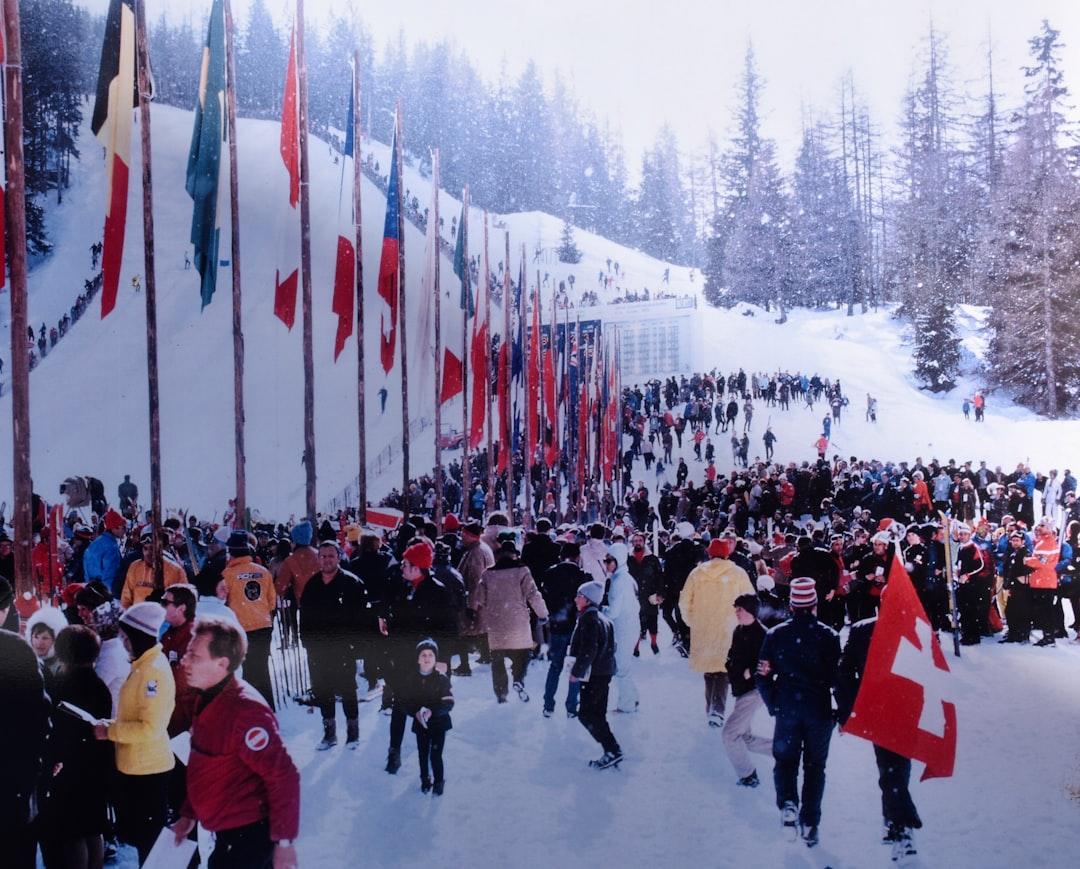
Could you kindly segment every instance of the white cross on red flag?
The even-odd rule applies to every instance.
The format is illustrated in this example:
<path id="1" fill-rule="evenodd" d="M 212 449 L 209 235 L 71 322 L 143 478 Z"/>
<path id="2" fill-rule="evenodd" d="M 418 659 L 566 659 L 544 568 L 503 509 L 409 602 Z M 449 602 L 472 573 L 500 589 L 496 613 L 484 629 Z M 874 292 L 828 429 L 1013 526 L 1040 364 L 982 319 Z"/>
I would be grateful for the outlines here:
<path id="1" fill-rule="evenodd" d="M 943 652 L 910 579 L 899 560 L 894 558 L 887 585 L 882 593 L 878 618 L 869 647 L 865 670 L 852 713 L 842 730 L 866 739 L 895 753 L 926 764 L 922 779 L 952 776 L 954 768 L 957 739 L 957 713 L 955 703 L 948 699 L 950 689 L 949 668 Z"/>

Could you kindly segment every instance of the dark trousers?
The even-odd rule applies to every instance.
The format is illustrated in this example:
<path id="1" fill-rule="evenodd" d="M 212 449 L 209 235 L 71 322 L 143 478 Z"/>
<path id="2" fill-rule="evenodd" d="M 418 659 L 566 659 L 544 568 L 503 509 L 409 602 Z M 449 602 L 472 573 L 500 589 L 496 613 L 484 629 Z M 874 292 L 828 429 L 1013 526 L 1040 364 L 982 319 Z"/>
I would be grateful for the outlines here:
<path id="1" fill-rule="evenodd" d="M 29 796 L 8 793 L 4 793 L 0 798 L 0 849 L 3 854 L 3 865 L 18 869 L 36 869 L 36 844 L 30 821 L 30 803 Z M 8 751 L 15 750 L 16 746 L 7 746 Z"/>
<path id="2" fill-rule="evenodd" d="M 340 695 L 346 719 L 356 719 L 358 715 L 358 704 L 356 678 L 356 662 L 351 653 L 321 652 L 317 646 L 308 650 L 309 666 L 313 698 L 324 719 L 334 719 L 336 712 L 336 698 Z"/>
<path id="3" fill-rule="evenodd" d="M 216 833 L 213 851 L 208 859 L 208 869 L 271 869 L 274 845 L 270 838 L 269 822 L 265 820 L 252 824 Z"/>
<path id="4" fill-rule="evenodd" d="M 727 672 L 704 673 L 706 708 L 706 714 L 724 716 L 729 681 Z"/>
<path id="5" fill-rule="evenodd" d="M 773 739 L 774 773 L 777 805 L 779 809 L 789 802 L 799 805 L 798 772 L 801 758 L 804 775 L 799 821 L 805 826 L 815 826 L 820 823 L 821 805 L 825 783 L 825 770 L 832 730 L 832 721 L 828 715 L 816 714 L 804 709 L 786 710 L 777 717 Z"/>
<path id="6" fill-rule="evenodd" d="M 684 647 L 689 648 L 690 634 L 689 627 L 684 623 L 678 608 L 678 596 L 665 598 L 661 606 L 661 612 L 664 620 L 674 635 Z"/>
<path id="7" fill-rule="evenodd" d="M 1031 589 L 1032 611 L 1034 626 L 1043 632 L 1044 637 L 1053 638 L 1057 627 L 1054 611 L 1057 589 Z"/>
<path id="8" fill-rule="evenodd" d="M 503 650 L 491 649 L 491 667 L 493 688 L 497 697 L 505 697 L 508 692 L 507 675 L 504 660 L 510 659 L 512 682 L 524 682 L 531 650 L 527 649 Z"/>
<path id="9" fill-rule="evenodd" d="M 646 632 L 655 637 L 658 632 L 658 614 L 659 610 L 657 605 L 649 603 L 647 600 L 640 600 L 640 616 L 641 634 L 643 638 Z"/>
<path id="10" fill-rule="evenodd" d="M 442 757 L 446 734 L 445 730 L 441 729 L 434 731 L 422 727 L 416 734 L 421 778 L 426 781 L 430 779 L 429 766 L 435 782 L 444 782 L 444 769 Z"/>
<path id="11" fill-rule="evenodd" d="M 981 641 L 985 610 L 983 588 L 985 584 L 985 580 L 973 577 L 966 582 L 957 585 L 957 604 L 961 625 L 961 641 L 967 644 L 975 644 Z"/>
<path id="12" fill-rule="evenodd" d="M 129 775 L 117 772 L 116 777 L 115 800 L 118 838 L 136 848 L 139 858 L 139 866 L 143 864 L 166 822 L 171 772 L 143 775 Z"/>
<path id="13" fill-rule="evenodd" d="M 879 785 L 882 795 L 882 808 L 883 818 L 886 824 L 901 828 L 921 828 L 922 824 L 909 792 L 911 760 L 874 744 L 875 757 L 879 772 Z"/>
<path id="14" fill-rule="evenodd" d="M 555 710 L 555 696 L 559 683 L 571 637 L 571 634 L 552 633 L 548 648 L 549 666 L 546 678 L 544 697 L 544 708 L 549 711 Z M 572 681 L 569 684 L 566 705 L 566 711 L 571 712 L 577 712 L 581 683 Z"/>
<path id="15" fill-rule="evenodd" d="M 269 661 L 272 631 L 271 627 L 247 632 L 248 649 L 243 668 L 243 675 L 245 680 L 258 690 L 273 710 L 275 706 L 269 668 Z"/>
<path id="16" fill-rule="evenodd" d="M 603 748 L 607 752 L 619 752 L 620 748 L 607 722 L 607 708 L 611 676 L 592 676 L 589 680 L 581 683 L 578 717 L 582 724 L 589 733 Z"/>
<path id="17" fill-rule="evenodd" d="M 1032 591 L 1027 584 L 1016 583 L 1012 586 L 1006 608 L 1005 618 L 1008 626 L 1008 639 L 1015 641 L 1025 641 L 1029 639 L 1032 622 Z"/>
<path id="18" fill-rule="evenodd" d="M 917 591 L 918 595 L 932 626 L 935 631 L 945 630 L 949 624 L 947 615 L 948 605 L 948 592 L 942 583 L 935 583 L 929 586 L 920 587 Z"/>

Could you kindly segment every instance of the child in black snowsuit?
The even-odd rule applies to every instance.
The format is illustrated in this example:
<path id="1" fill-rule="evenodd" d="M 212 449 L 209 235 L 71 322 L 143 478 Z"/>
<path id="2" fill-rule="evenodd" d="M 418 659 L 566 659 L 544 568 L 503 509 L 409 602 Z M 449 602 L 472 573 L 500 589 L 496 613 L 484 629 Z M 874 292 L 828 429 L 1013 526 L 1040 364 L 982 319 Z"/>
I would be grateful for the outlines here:
<path id="1" fill-rule="evenodd" d="M 418 668 L 402 692 L 402 698 L 407 714 L 413 718 L 412 732 L 416 734 L 421 778 L 421 792 L 442 795 L 444 788 L 444 770 L 442 756 L 446 732 L 452 728 L 450 713 L 454 703 L 449 678 L 435 669 L 438 652 L 437 644 L 432 639 L 426 639 L 417 644 Z"/>

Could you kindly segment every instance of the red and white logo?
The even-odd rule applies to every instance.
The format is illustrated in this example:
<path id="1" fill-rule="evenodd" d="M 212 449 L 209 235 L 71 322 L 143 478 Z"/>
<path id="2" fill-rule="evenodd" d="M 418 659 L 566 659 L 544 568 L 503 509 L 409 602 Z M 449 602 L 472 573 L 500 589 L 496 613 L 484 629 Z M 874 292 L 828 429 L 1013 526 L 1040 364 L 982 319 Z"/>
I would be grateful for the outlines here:
<path id="1" fill-rule="evenodd" d="M 252 751 L 260 751 L 266 748 L 269 743 L 269 736 L 267 730 L 261 727 L 252 727 L 246 733 L 244 739 L 246 747 Z"/>

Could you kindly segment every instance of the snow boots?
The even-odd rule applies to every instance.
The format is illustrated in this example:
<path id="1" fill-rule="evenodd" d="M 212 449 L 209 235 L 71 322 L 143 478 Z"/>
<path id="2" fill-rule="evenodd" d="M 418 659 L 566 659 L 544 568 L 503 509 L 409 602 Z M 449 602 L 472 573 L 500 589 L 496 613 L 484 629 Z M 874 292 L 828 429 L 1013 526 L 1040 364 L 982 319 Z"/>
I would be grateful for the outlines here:
<path id="1" fill-rule="evenodd" d="M 336 746 L 337 742 L 336 729 L 336 719 L 323 719 L 324 737 L 317 747 L 317 751 L 324 751 Z"/>
<path id="2" fill-rule="evenodd" d="M 589 761 L 590 768 L 598 769 L 605 769 L 609 767 L 616 766 L 623 760 L 623 755 L 621 751 L 617 749 L 616 751 L 607 751 L 598 759 Z"/>
<path id="3" fill-rule="evenodd" d="M 400 768 L 401 764 L 400 755 L 400 749 L 396 748 L 390 748 L 388 752 L 388 758 L 385 771 L 390 774 L 396 774 Z"/>
<path id="4" fill-rule="evenodd" d="M 432 792 L 434 796 L 439 796 L 443 795 L 444 791 L 444 781 L 440 780 L 435 780 L 432 787 Z"/>
<path id="5" fill-rule="evenodd" d="M 421 792 L 426 794 L 430 792 L 432 787 L 432 783 L 430 779 L 426 777 L 421 777 Z"/>
<path id="6" fill-rule="evenodd" d="M 891 858 L 893 862 L 900 864 L 905 864 L 917 855 L 917 851 L 914 844 L 912 830 L 905 828 L 896 831 L 895 836 L 892 841 L 892 849 Z"/>
<path id="7" fill-rule="evenodd" d="M 708 718 L 708 725 L 712 728 L 722 729 L 724 725 L 724 715 L 718 712 L 708 713 L 707 720 Z"/>
<path id="8" fill-rule="evenodd" d="M 346 747 L 352 750 L 357 750 L 359 739 L 358 718 L 351 718 L 346 721 L 347 726 Z"/>
<path id="9" fill-rule="evenodd" d="M 515 681 L 513 684 L 513 688 L 522 702 L 528 702 L 530 698 L 522 682 Z"/>
<path id="10" fill-rule="evenodd" d="M 748 776 L 738 779 L 737 784 L 742 787 L 755 788 L 759 786 L 760 782 L 756 770 L 751 772 Z"/>
<path id="11" fill-rule="evenodd" d="M 791 841 L 794 842 L 798 834 L 798 810 L 797 805 L 790 801 L 785 803 L 781 811 L 781 818 L 782 824 Z"/>
<path id="12" fill-rule="evenodd" d="M 807 847 L 811 848 L 817 845 L 819 841 L 818 825 L 810 825 L 812 826 L 807 826 L 802 829 L 802 838 Z"/>

